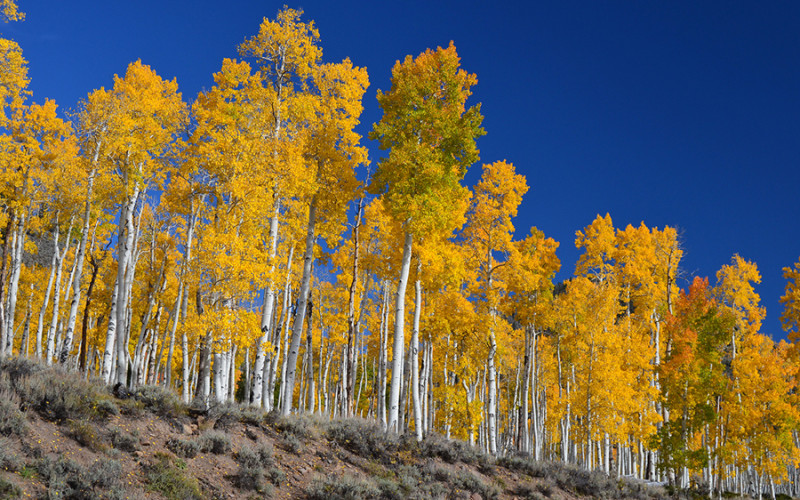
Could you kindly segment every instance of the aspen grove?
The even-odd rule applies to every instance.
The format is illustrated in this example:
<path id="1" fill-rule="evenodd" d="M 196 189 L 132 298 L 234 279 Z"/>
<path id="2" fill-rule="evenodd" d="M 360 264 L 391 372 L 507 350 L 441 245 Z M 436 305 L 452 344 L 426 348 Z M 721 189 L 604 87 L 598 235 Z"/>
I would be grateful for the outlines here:
<path id="1" fill-rule="evenodd" d="M 791 341 L 777 343 L 759 331 L 766 312 L 754 288 L 762 279 L 755 264 L 735 255 L 712 279 L 684 276 L 680 238 L 673 227 L 616 227 L 607 214 L 576 233 L 575 245 L 583 252 L 570 279 L 556 284 L 558 244 L 535 227 L 517 232 L 513 222 L 530 182 L 505 160 L 480 166 L 476 140 L 484 134 L 480 105 L 469 101 L 477 76 L 462 68 L 454 44 L 396 62 L 389 90 L 377 91 L 382 117 L 369 134 L 381 151 L 373 167 L 357 130 L 368 83 L 367 71 L 349 60 L 325 62 L 317 28 L 298 11 L 286 7 L 238 47 L 238 58 L 224 59 L 211 87 L 187 103 L 176 82 L 164 80 L 142 61 L 133 61 L 111 87 L 91 91 L 67 120 L 52 100 L 31 103 L 26 59 L 16 42 L 0 38 L 0 157 L 3 181 L 0 185 L 0 356 L 21 356 L 61 365 L 127 388 L 160 383 L 201 407 L 234 401 L 285 414 L 302 412 L 377 420 L 390 432 L 407 433 L 420 440 L 430 432 L 467 441 L 496 456 L 518 454 L 684 487 L 706 484 L 711 491 L 800 495 L 800 424 L 798 332 L 800 328 L 800 262 L 784 269 L 787 284 L 782 321 Z M 482 168 L 480 180 L 471 188 L 462 183 L 468 168 Z M 7 21 L 21 17 L 12 1 L 2 3 Z"/>

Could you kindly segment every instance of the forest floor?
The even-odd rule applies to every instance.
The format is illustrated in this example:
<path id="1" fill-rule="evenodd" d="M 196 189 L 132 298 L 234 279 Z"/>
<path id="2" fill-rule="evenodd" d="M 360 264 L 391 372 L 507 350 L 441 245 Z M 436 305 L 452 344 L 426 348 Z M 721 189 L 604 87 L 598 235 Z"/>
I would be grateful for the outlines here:
<path id="1" fill-rule="evenodd" d="M 535 462 L 521 457 L 491 458 L 465 443 L 433 435 L 420 442 L 386 433 L 375 423 L 359 419 L 330 420 L 306 415 L 281 418 L 257 409 L 227 404 L 202 411 L 181 404 L 174 392 L 158 387 L 144 387 L 133 393 L 111 389 L 59 369 L 45 368 L 25 360 L 7 359 L 0 363 L 0 498 L 91 499 L 95 498 L 242 499 L 268 498 L 347 499 L 488 499 L 669 498 L 665 490 L 552 462 Z"/>

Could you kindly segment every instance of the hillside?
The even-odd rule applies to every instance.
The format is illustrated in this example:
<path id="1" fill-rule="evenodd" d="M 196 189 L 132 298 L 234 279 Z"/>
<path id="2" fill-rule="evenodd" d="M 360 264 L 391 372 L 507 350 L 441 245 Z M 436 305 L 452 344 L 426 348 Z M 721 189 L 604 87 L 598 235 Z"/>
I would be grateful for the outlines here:
<path id="1" fill-rule="evenodd" d="M 421 443 L 384 432 L 376 424 L 357 419 L 327 421 L 304 415 L 282 419 L 255 409 L 230 405 L 201 410 L 183 406 L 172 392 L 158 387 L 142 387 L 133 394 L 124 389 L 113 390 L 61 369 L 45 368 L 26 360 L 11 358 L 0 362 L 0 498 L 99 498 L 118 499 L 169 498 L 173 499 L 214 498 L 400 499 L 404 498 L 489 499 L 533 498 L 572 499 L 587 497 L 622 498 L 666 498 L 666 491 L 556 464 L 513 458 L 492 459 L 464 443 L 432 435 Z"/>

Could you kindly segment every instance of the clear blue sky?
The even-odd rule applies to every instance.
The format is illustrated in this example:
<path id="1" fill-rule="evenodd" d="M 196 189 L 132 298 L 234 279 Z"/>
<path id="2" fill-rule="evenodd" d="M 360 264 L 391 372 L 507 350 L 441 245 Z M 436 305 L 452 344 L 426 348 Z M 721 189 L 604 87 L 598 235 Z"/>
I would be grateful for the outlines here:
<path id="1" fill-rule="evenodd" d="M 781 338 L 779 298 L 785 285 L 780 268 L 794 264 L 800 255 L 800 2 L 621 2 L 601 1 L 517 2 L 328 2 L 289 3 L 318 24 L 325 60 L 334 62 L 346 57 L 368 68 L 372 84 L 365 99 L 362 134 L 380 117 L 374 92 L 389 87 L 390 70 L 396 59 L 455 41 L 464 68 L 479 75 L 473 102 L 482 102 L 487 135 L 478 141 L 484 163 L 506 158 L 525 174 L 531 187 L 516 223 L 520 237 L 534 224 L 561 243 L 562 279 L 571 275 L 577 258 L 573 236 L 600 214 L 610 213 L 617 227 L 644 222 L 649 226 L 673 225 L 682 231 L 686 254 L 683 265 L 687 273 L 710 277 L 736 253 L 757 263 L 764 279 L 757 289 L 768 312 L 763 331 Z M 54 98 L 64 110 L 72 108 L 93 89 L 111 85 L 114 73 L 123 74 L 128 63 L 139 58 L 165 78 L 176 78 L 187 102 L 212 84 L 212 73 L 219 70 L 223 57 L 236 57 L 236 45 L 256 33 L 263 16 L 273 18 L 284 2 L 229 0 L 106 2 L 20 1 L 27 21 L 0 26 L 5 35 L 19 42 L 29 63 L 35 101 Z M 472 184 L 480 174 L 477 164 L 466 179 Z"/>

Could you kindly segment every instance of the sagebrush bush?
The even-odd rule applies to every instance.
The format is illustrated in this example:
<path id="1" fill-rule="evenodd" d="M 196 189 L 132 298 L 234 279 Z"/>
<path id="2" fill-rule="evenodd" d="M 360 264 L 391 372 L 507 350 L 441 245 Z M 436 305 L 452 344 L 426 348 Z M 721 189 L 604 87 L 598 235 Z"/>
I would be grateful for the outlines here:
<path id="1" fill-rule="evenodd" d="M 349 419 L 339 419 L 331 421 L 327 426 L 326 433 L 327 437 L 342 447 L 357 455 L 367 458 L 373 458 L 386 462 L 395 458 L 400 445 L 400 440 L 396 434 L 384 432 L 379 424 L 365 420 L 353 418 Z"/>
<path id="2" fill-rule="evenodd" d="M 282 437 L 281 442 L 282 446 L 288 451 L 295 454 L 299 454 L 303 448 L 303 444 L 301 440 L 294 434 L 287 434 Z"/>
<path id="3" fill-rule="evenodd" d="M 204 497 L 197 480 L 186 472 L 186 464 L 181 461 L 175 461 L 165 454 L 159 452 L 154 456 L 155 461 L 145 466 L 145 472 L 148 483 L 148 489 L 159 493 L 169 500 L 200 500 Z"/>
<path id="4" fill-rule="evenodd" d="M 21 436 L 25 434 L 27 430 L 27 424 L 25 416 L 20 410 L 19 405 L 19 399 L 16 393 L 0 390 L 0 435 L 7 436 Z"/>
<path id="5" fill-rule="evenodd" d="M 22 498 L 22 490 L 16 485 L 0 477 L 0 498 L 7 499 Z"/>
<path id="6" fill-rule="evenodd" d="M 423 456 L 431 458 L 439 458 L 446 462 L 451 463 L 462 462 L 468 464 L 478 464 L 488 459 L 483 452 L 463 441 L 459 440 L 450 440 L 436 433 L 431 433 L 418 445 Z"/>
<path id="7" fill-rule="evenodd" d="M 158 415 L 166 417 L 177 417 L 185 414 L 186 408 L 176 393 L 170 389 L 159 385 L 147 385 L 139 388 L 135 391 L 134 396 L 135 400 L 143 404 L 145 408 Z"/>
<path id="8" fill-rule="evenodd" d="M 526 500 L 545 500 L 546 498 L 550 498 L 550 494 L 544 495 L 538 488 L 529 483 L 523 483 L 514 488 L 514 495 L 521 499 Z"/>
<path id="9" fill-rule="evenodd" d="M 101 402 L 109 399 L 109 395 L 97 384 L 87 381 L 78 373 L 67 371 L 59 367 L 42 370 L 37 370 L 25 376 L 21 376 L 15 383 L 16 390 L 22 401 L 45 418 L 57 422 L 68 420 L 95 419 L 108 417 L 113 412 L 108 404 Z"/>
<path id="10" fill-rule="evenodd" d="M 140 449 L 140 439 L 138 430 L 134 430 L 132 433 L 128 433 L 117 427 L 115 427 L 110 429 L 109 434 L 109 439 L 113 448 L 126 452 L 134 452 Z"/>
<path id="11" fill-rule="evenodd" d="M 179 438 L 171 438 L 166 443 L 166 447 L 180 458 L 193 458 L 200 452 L 200 444 L 195 440 L 186 440 Z"/>
<path id="12" fill-rule="evenodd" d="M 8 439 L 0 436 L 0 469 L 12 472 L 20 471 L 24 467 L 24 463 L 19 453 L 16 452 L 12 442 Z M 4 498 L 1 495 L 0 498 Z"/>
<path id="13" fill-rule="evenodd" d="M 318 437 L 318 429 L 324 425 L 326 421 L 319 418 L 313 415 L 303 414 L 287 416 L 280 416 L 274 413 L 267 414 L 266 421 L 271 424 L 284 435 L 289 434 L 293 435 L 298 438 L 307 439 L 313 439 Z"/>
<path id="14" fill-rule="evenodd" d="M 27 358 L 15 357 L 6 357 L 0 361 L 0 372 L 7 375 L 12 385 L 15 389 L 19 381 L 20 380 L 29 376 L 42 370 L 42 366 L 38 363 Z"/>
<path id="15" fill-rule="evenodd" d="M 105 459 L 96 461 L 92 466 L 85 468 L 73 460 L 61 457 L 56 462 L 46 457 L 38 461 L 36 468 L 40 476 L 44 479 L 48 498 L 83 499 L 91 498 L 102 499 L 124 499 L 128 494 L 121 483 L 122 473 L 122 468 L 118 461 Z"/>
<path id="16" fill-rule="evenodd" d="M 478 494 L 483 500 L 493 500 L 499 497 L 499 493 L 498 489 L 491 485 L 487 484 L 468 470 L 458 470 L 452 477 L 449 482 L 452 487 Z"/>
<path id="17" fill-rule="evenodd" d="M 198 438 L 199 449 L 203 452 L 208 452 L 219 455 L 227 453 L 231 451 L 231 441 L 229 436 L 223 432 L 215 431 L 207 431 Z"/>
<path id="18" fill-rule="evenodd" d="M 240 449 L 236 456 L 236 460 L 239 465 L 239 469 L 236 478 L 237 485 L 243 489 L 250 489 L 262 491 L 266 488 L 265 479 L 277 485 L 283 478 L 278 474 L 273 471 L 278 469 L 273 467 L 274 463 L 272 453 L 272 448 L 263 444 L 255 448 L 245 446 Z M 265 468 L 269 470 L 269 474 L 265 474 Z"/>
<path id="19" fill-rule="evenodd" d="M 102 451 L 106 449 L 106 447 L 96 428 L 91 422 L 83 420 L 70 420 L 68 423 L 69 434 L 76 442 L 89 449 L 95 451 Z"/>
<path id="20" fill-rule="evenodd" d="M 345 474 L 340 476 L 315 477 L 306 489 L 307 497 L 311 500 L 360 500 L 381 499 L 381 491 L 371 480 L 358 478 L 350 475 Z"/>

